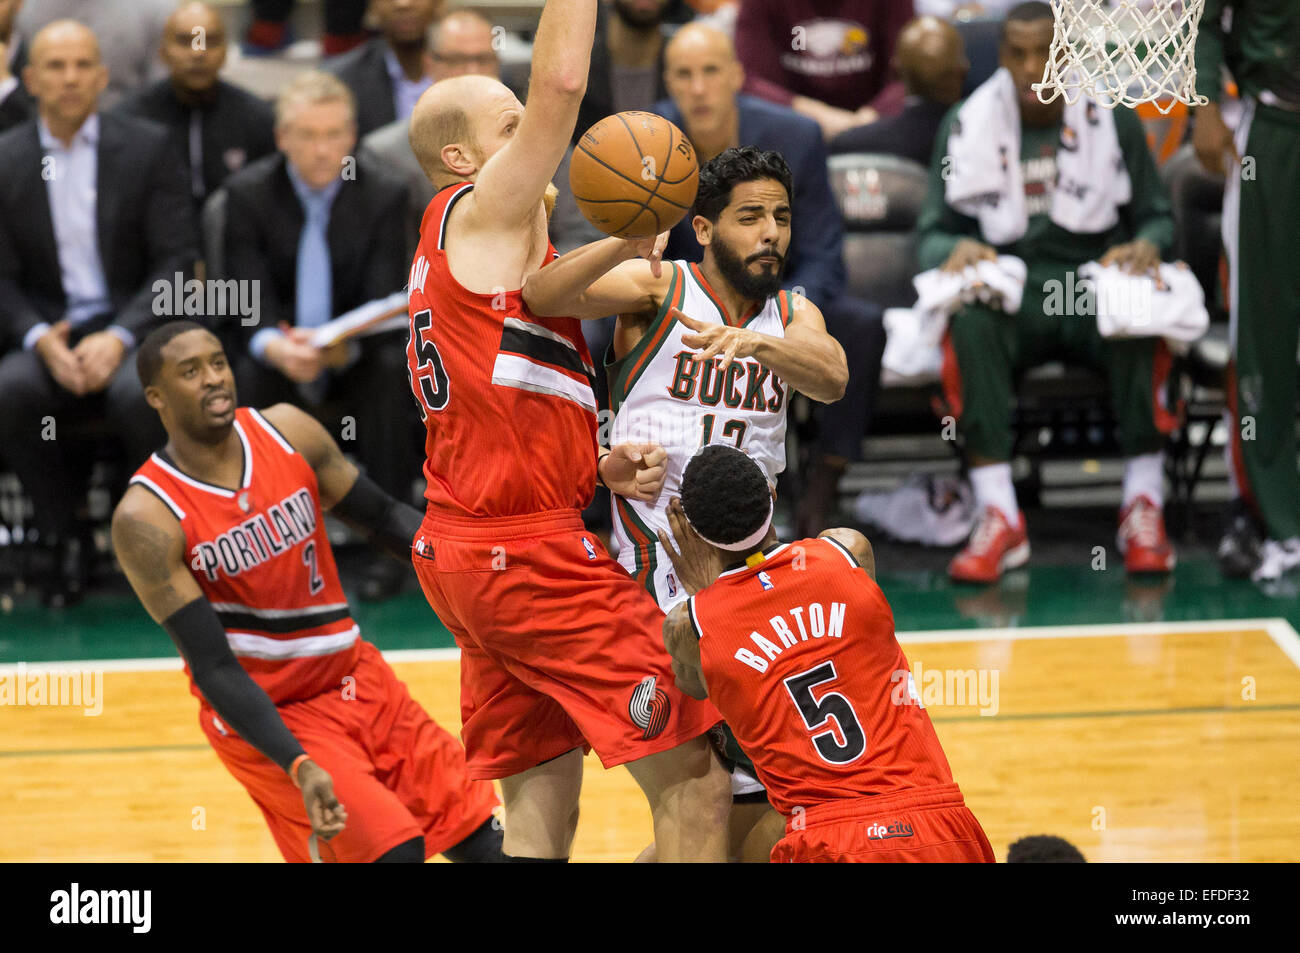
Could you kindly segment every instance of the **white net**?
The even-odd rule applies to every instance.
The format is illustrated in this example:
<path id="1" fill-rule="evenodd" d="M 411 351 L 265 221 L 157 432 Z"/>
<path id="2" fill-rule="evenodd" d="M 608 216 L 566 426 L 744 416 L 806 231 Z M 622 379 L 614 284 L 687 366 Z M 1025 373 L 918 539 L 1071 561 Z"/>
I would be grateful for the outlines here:
<path id="1" fill-rule="evenodd" d="M 1178 102 L 1195 105 L 1204 104 L 1206 100 L 1195 93 L 1194 46 L 1205 0 L 1049 0 L 1055 17 L 1054 37 L 1042 81 L 1032 87 L 1045 104 L 1062 95 L 1072 105 L 1084 92 L 1106 108 L 1150 102 L 1165 114 Z"/>

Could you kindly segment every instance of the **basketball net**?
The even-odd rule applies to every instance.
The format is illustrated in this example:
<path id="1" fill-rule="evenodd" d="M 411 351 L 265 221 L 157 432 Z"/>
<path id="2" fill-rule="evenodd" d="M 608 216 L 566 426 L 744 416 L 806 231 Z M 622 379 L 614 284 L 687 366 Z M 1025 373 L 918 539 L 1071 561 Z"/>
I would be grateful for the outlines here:
<path id="1" fill-rule="evenodd" d="M 1208 101 L 1195 93 L 1194 45 L 1205 0 L 1050 0 L 1055 20 L 1054 35 L 1042 81 L 1032 85 L 1041 102 L 1050 103 L 1061 95 L 1071 105 L 1084 93 L 1106 108 L 1153 103 L 1161 113 L 1168 113 L 1178 103 L 1201 106 Z"/>

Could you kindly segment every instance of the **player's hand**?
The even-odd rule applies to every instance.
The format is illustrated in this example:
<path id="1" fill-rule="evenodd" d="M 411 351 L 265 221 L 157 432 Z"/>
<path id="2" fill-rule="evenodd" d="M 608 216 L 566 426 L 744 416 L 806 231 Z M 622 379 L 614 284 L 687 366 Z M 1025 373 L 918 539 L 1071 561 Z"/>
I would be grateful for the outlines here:
<path id="1" fill-rule="evenodd" d="M 666 247 L 670 233 L 666 231 L 652 238 L 636 239 L 624 239 L 632 257 L 644 258 L 649 262 L 653 276 L 657 278 L 661 277 L 663 253 Z"/>
<path id="2" fill-rule="evenodd" d="M 329 840 L 341 832 L 346 825 L 347 815 L 344 807 L 335 796 L 330 775 L 309 759 L 302 762 L 298 769 L 298 777 L 308 818 L 314 833 L 323 840 Z"/>
<path id="3" fill-rule="evenodd" d="M 967 266 L 972 266 L 983 260 L 996 261 L 997 253 L 993 247 L 973 239 L 963 237 L 954 247 L 947 260 L 939 267 L 942 272 L 961 273 Z"/>
<path id="4" fill-rule="evenodd" d="M 325 368 L 327 356 L 325 351 L 309 343 L 310 332 L 299 328 L 282 328 L 284 334 L 269 341 L 265 353 L 269 362 L 291 380 L 298 383 L 307 383 L 315 380 Z"/>
<path id="5" fill-rule="evenodd" d="M 60 321 L 54 325 L 39 338 L 34 346 L 35 351 L 45 364 L 54 380 L 67 391 L 75 395 L 80 396 L 86 393 L 85 372 L 78 358 L 67 345 L 71 325 L 66 321 Z"/>
<path id="6" fill-rule="evenodd" d="M 689 595 L 694 595 L 717 579 L 724 566 L 716 548 L 704 542 L 690 525 L 686 518 L 679 498 L 672 498 L 667 508 L 668 521 L 672 532 L 672 541 L 663 530 L 657 530 L 659 541 L 668 554 L 678 578 Z"/>
<path id="7" fill-rule="evenodd" d="M 1225 155 L 1231 155 L 1236 166 L 1240 166 L 1240 158 L 1235 145 L 1232 131 L 1223 120 L 1220 109 L 1216 102 L 1194 109 L 1193 147 L 1198 159 L 1203 167 L 1213 174 L 1221 176 L 1226 175 Z"/>
<path id="8" fill-rule="evenodd" d="M 1131 242 L 1114 246 L 1106 252 L 1100 260 L 1100 264 L 1104 266 L 1115 265 L 1128 272 L 1137 275 L 1154 275 L 1161 261 L 1159 248 L 1147 239 L 1137 239 Z"/>
<path id="9" fill-rule="evenodd" d="M 617 495 L 646 502 L 654 502 L 661 492 L 666 474 L 666 451 L 660 445 L 652 443 L 626 443 L 615 446 L 599 463 L 601 478 L 609 489 Z"/>
<path id="10" fill-rule="evenodd" d="M 719 373 L 725 374 L 734 359 L 752 357 L 761 340 L 760 334 L 749 329 L 705 322 L 689 316 L 674 308 L 670 314 L 693 332 L 682 335 L 682 342 L 688 347 L 702 349 L 701 353 L 692 356 L 694 361 L 704 364 L 720 354 L 723 358 Z"/>
<path id="11" fill-rule="evenodd" d="M 82 369 L 83 375 L 84 393 L 94 393 L 104 390 L 120 365 L 126 350 L 126 344 L 116 335 L 106 330 L 87 335 L 79 341 L 73 351 Z"/>

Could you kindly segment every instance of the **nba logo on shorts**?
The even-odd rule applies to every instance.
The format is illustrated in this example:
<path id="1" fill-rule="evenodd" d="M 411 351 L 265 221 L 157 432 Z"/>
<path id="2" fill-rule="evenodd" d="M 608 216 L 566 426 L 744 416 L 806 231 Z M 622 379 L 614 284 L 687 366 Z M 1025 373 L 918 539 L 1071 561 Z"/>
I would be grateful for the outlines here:
<path id="1" fill-rule="evenodd" d="M 757 578 L 761 585 L 763 590 L 770 590 L 774 589 L 774 585 L 766 571 L 760 571 L 757 576 Z"/>
<path id="2" fill-rule="evenodd" d="M 669 571 L 666 576 L 666 580 L 668 585 L 668 594 L 670 598 L 674 597 L 677 593 L 677 582 L 673 573 Z"/>
<path id="3" fill-rule="evenodd" d="M 583 545 L 587 553 L 588 560 L 595 560 L 597 556 L 591 543 L 588 538 L 584 536 L 582 539 Z"/>

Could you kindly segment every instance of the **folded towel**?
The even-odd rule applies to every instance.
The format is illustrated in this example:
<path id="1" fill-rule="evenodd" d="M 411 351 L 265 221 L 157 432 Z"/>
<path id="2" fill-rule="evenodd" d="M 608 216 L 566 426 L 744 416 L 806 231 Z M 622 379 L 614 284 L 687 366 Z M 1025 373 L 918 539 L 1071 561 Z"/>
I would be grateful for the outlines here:
<path id="1" fill-rule="evenodd" d="M 1161 263 L 1156 276 L 1132 274 L 1112 265 L 1104 267 L 1094 261 L 1080 267 L 1078 275 L 1089 283 L 1099 332 L 1104 338 L 1164 337 L 1173 345 L 1186 345 L 1198 340 L 1208 330 L 1209 318 L 1201 285 L 1184 262 Z"/>

